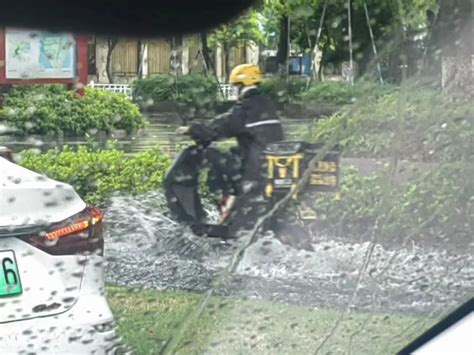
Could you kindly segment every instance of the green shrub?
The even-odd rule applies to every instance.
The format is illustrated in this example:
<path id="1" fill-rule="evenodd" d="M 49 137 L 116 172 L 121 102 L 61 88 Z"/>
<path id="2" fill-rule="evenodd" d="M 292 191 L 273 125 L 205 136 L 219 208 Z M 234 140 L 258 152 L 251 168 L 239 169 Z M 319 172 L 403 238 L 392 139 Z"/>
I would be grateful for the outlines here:
<path id="1" fill-rule="evenodd" d="M 157 102 L 171 100 L 176 97 L 176 88 L 175 77 L 171 75 L 165 74 L 161 74 L 146 78 L 137 80 L 133 82 L 133 94 L 136 100 L 141 101 L 150 101 Z"/>
<path id="2" fill-rule="evenodd" d="M 162 74 L 142 79 L 135 81 L 133 85 L 134 89 L 134 95 L 137 101 L 149 106 L 163 101 L 173 101 L 180 104 L 184 104 L 197 110 L 202 109 L 209 109 L 213 108 L 217 100 L 218 90 L 218 86 L 215 79 L 201 74 L 194 74 L 174 76 L 167 74 Z"/>
<path id="3" fill-rule="evenodd" d="M 271 78 L 267 79 L 259 86 L 259 90 L 270 97 L 276 102 L 283 103 L 287 103 L 296 101 L 299 97 L 301 93 L 305 90 L 306 84 L 306 80 L 301 78 L 291 78 L 291 77 L 285 80 L 278 77 L 276 78 Z"/>
<path id="4" fill-rule="evenodd" d="M 359 81 L 353 86 L 346 82 L 342 81 L 329 81 L 312 83 L 306 91 L 307 79 L 298 77 L 289 77 L 287 80 L 277 77 L 266 79 L 260 86 L 260 91 L 273 98 L 274 102 L 287 103 L 291 103 L 298 102 L 309 105 L 340 105 L 351 104 L 361 97 L 369 95 L 379 95 L 394 90 L 392 86 L 388 85 L 383 86 L 363 81 Z"/>
<path id="5" fill-rule="evenodd" d="M 335 81 L 333 82 L 319 82 L 312 85 L 306 92 L 302 93 L 301 97 L 302 101 L 306 103 L 317 104 L 330 104 L 334 105 L 341 104 L 349 104 L 355 100 L 354 95 L 354 87 L 349 84 L 350 83 L 344 82 Z"/>
<path id="6" fill-rule="evenodd" d="M 109 133 L 114 129 L 122 129 L 130 133 L 146 125 L 146 121 L 140 113 L 138 106 L 132 103 L 120 94 L 90 88 L 86 88 L 84 96 L 78 96 L 74 92 L 57 85 L 37 85 L 33 86 L 21 86 L 15 87 L 6 93 L 3 108 L 0 112 L 0 119 L 17 129 L 18 134 L 63 135 L 69 136 L 82 135 L 87 132 L 102 131 Z"/>
<path id="7" fill-rule="evenodd" d="M 34 171 L 45 174 L 49 177 L 72 185 L 76 190 L 87 202 L 94 203 L 102 202 L 114 192 L 124 192 L 136 194 L 155 189 L 161 188 L 164 175 L 170 164 L 170 159 L 156 149 L 140 153 L 132 157 L 127 157 L 123 151 L 112 149 L 94 151 L 81 145 L 76 152 L 65 146 L 61 151 L 51 150 L 43 154 L 38 154 L 30 150 L 22 153 L 20 159 L 20 164 Z"/>
<path id="8" fill-rule="evenodd" d="M 359 81 L 352 85 L 350 83 L 343 81 L 326 81 L 313 83 L 308 90 L 301 93 L 300 97 L 301 101 L 307 104 L 328 105 L 344 105 L 353 103 L 365 96 L 377 96 L 394 90 L 393 86 L 387 85 L 382 86 L 368 82 Z"/>

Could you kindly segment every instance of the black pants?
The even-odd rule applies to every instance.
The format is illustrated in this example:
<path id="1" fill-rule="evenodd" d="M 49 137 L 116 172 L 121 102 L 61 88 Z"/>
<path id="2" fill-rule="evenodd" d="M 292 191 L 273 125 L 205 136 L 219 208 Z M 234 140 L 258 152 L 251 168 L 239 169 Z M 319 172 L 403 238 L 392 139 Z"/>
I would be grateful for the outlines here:
<path id="1" fill-rule="evenodd" d="M 202 168 L 208 169 L 207 181 L 207 185 L 211 194 L 218 195 L 237 195 L 241 194 L 242 175 L 241 166 L 241 159 L 237 151 L 222 151 L 212 147 L 208 147 L 203 153 Z"/>
<path id="2" fill-rule="evenodd" d="M 210 147 L 204 149 L 193 146 L 184 150 L 167 173 L 164 180 L 164 187 L 168 205 L 171 211 L 179 221 L 195 226 L 198 234 L 205 234 L 209 236 L 227 238 L 237 237 L 241 233 L 252 229 L 256 223 L 271 207 L 271 202 L 263 198 L 264 181 L 242 181 L 241 161 L 238 154 L 231 152 L 226 152 Z M 211 193 L 219 196 L 231 194 L 237 196 L 233 210 L 225 225 L 214 226 L 206 224 L 205 220 L 206 214 L 203 208 L 199 194 L 199 174 L 202 169 L 208 169 L 207 185 Z"/>
<path id="3" fill-rule="evenodd" d="M 203 222 L 206 216 L 199 194 L 199 178 L 200 172 L 204 169 L 208 169 L 207 184 L 210 193 L 217 195 L 226 195 L 230 194 L 237 195 L 241 193 L 241 169 L 240 158 L 236 153 L 228 152 L 224 152 L 212 147 L 202 148 L 196 146 L 192 146 L 187 148 L 179 155 L 166 175 L 164 181 L 164 186 L 165 194 L 169 207 L 171 211 L 179 221 L 193 224 Z"/>

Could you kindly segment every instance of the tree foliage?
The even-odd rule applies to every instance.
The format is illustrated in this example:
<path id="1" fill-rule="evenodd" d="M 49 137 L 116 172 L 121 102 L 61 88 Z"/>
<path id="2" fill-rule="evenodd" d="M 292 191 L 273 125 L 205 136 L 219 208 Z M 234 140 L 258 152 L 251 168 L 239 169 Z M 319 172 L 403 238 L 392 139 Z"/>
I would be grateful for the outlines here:
<path id="1" fill-rule="evenodd" d="M 233 48 L 243 44 L 254 43 L 260 44 L 264 39 L 260 26 L 258 13 L 255 11 L 251 11 L 229 23 L 222 25 L 209 35 L 209 46 L 212 48 L 216 48 L 221 45 L 229 48 Z"/>
<path id="2" fill-rule="evenodd" d="M 409 59 L 410 70 L 415 71 L 416 63 L 423 54 L 429 38 L 428 32 L 431 28 L 433 14 L 437 14 L 438 8 L 437 0 L 351 0 L 351 23 L 354 60 L 358 63 L 362 73 L 370 69 L 367 64 L 374 58 L 364 5 L 366 4 L 370 20 L 370 24 L 382 61 L 385 65 L 387 74 L 397 80 L 400 76 L 399 66 L 401 65 L 400 54 Z M 301 54 L 313 51 L 322 15 L 325 0 L 266 0 L 261 12 L 263 16 L 263 27 L 267 34 L 280 35 L 279 20 L 284 16 L 290 16 L 290 37 L 292 49 Z M 349 60 L 348 0 L 328 0 L 321 35 L 317 49 L 322 55 L 322 65 L 329 63 L 338 63 Z"/>
<path id="3" fill-rule="evenodd" d="M 237 48 L 242 45 L 255 44 L 260 44 L 264 42 L 265 38 L 262 31 L 259 14 L 255 10 L 251 10 L 242 16 L 229 23 L 222 25 L 209 35 L 208 43 L 210 48 L 215 50 L 219 47 L 223 48 L 226 73 L 228 76 L 229 70 L 229 63 L 230 49 Z"/>

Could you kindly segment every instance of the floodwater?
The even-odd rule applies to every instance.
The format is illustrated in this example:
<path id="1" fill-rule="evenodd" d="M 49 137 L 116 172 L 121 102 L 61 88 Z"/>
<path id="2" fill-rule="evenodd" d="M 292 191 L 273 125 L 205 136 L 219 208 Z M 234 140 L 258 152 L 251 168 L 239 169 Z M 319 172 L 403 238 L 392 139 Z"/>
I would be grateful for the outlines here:
<path id="1" fill-rule="evenodd" d="M 31 136 L 19 137 L 4 135 L 0 135 L 0 145 L 7 146 L 15 153 L 32 148 L 44 152 L 48 150 L 66 145 L 74 147 L 79 146 L 90 146 L 94 145 L 102 147 L 106 146 L 107 142 L 113 142 L 120 149 L 130 154 L 138 153 L 159 146 L 165 154 L 174 155 L 178 145 L 191 143 L 191 141 L 175 135 L 176 128 L 180 125 L 179 120 L 170 118 L 165 114 L 153 114 L 148 117 L 149 121 L 148 127 L 137 132 L 129 135 L 122 131 L 116 131 L 109 135 L 101 134 L 97 134 L 93 136 L 61 137 L 49 137 Z M 310 125 L 313 120 L 301 119 L 284 119 L 282 121 L 288 139 L 292 139 L 296 137 L 298 131 L 303 130 Z"/>
<path id="2" fill-rule="evenodd" d="M 239 297 L 263 299 L 276 302 L 317 307 L 344 307 L 348 305 L 359 310 L 427 314 L 441 312 L 455 307 L 474 293 L 474 264 L 470 253 L 449 254 L 445 251 L 410 246 L 405 248 L 388 248 L 381 245 L 333 238 L 327 235 L 314 235 L 313 240 L 314 251 L 297 250 L 281 243 L 270 234 L 262 235 L 252 244 L 246 248 L 233 273 L 220 284 L 212 283 L 232 261 L 235 253 L 248 240 L 238 240 L 226 245 L 217 240 L 196 237 L 166 216 L 166 207 L 161 193 L 152 193 L 137 198 L 121 196 L 115 197 L 106 211 L 107 221 L 106 244 L 106 273 L 108 281 L 120 285 L 135 286 L 165 290 L 182 290 L 203 291 L 213 288 L 215 293 Z M 372 257 L 366 258 L 369 251 Z"/>

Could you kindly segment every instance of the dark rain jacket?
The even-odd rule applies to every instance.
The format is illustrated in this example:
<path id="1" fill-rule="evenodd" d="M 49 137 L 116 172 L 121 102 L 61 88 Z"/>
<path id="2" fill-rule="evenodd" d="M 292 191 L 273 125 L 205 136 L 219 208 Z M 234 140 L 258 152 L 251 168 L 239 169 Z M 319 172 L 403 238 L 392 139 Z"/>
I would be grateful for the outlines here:
<path id="1" fill-rule="evenodd" d="M 261 175 L 262 152 L 268 144 L 283 140 L 283 130 L 275 106 L 270 98 L 258 92 L 257 88 L 250 88 L 244 93 L 236 104 L 227 112 L 219 116 L 208 124 L 198 123 L 191 125 L 189 133 L 194 140 L 203 144 L 207 144 L 216 140 L 235 137 L 238 143 L 239 151 L 242 160 L 243 180 L 259 180 Z"/>

